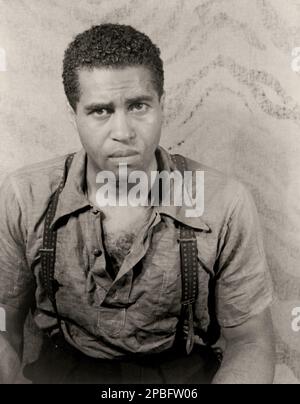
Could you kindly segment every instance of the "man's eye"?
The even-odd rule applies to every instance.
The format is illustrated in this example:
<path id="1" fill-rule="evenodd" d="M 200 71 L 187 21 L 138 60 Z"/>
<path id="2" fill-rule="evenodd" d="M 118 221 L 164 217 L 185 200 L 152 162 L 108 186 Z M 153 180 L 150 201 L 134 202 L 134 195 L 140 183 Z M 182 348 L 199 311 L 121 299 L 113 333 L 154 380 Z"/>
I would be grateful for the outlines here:
<path id="1" fill-rule="evenodd" d="M 148 106 L 146 104 L 142 103 L 135 103 L 130 106 L 130 110 L 134 112 L 146 112 L 148 108 Z"/>
<path id="2" fill-rule="evenodd" d="M 102 109 L 96 109 L 92 111 L 92 115 L 93 113 L 94 115 L 103 117 L 107 116 L 112 112 L 110 111 L 109 110 L 105 108 L 100 108 Z"/>

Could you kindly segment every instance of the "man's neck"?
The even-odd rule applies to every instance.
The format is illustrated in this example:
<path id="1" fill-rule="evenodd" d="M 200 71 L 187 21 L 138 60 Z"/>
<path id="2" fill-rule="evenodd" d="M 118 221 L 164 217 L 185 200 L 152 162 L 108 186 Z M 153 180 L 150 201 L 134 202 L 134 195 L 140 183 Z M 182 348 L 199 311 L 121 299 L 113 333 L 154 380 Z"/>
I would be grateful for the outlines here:
<path id="1" fill-rule="evenodd" d="M 102 170 L 95 167 L 87 156 L 86 178 L 87 190 L 87 196 L 89 200 L 94 206 L 98 205 L 96 197 L 97 192 L 101 185 L 97 183 L 97 176 Z M 128 182 L 128 178 L 123 177 L 119 179 L 116 175 L 116 181 L 111 181 L 106 184 L 106 188 L 109 194 L 117 196 L 117 204 L 118 202 L 118 197 L 123 199 L 127 197 L 130 190 L 136 185 Z M 146 174 L 148 182 L 144 185 L 148 188 L 147 191 L 150 192 L 151 184 L 151 173 L 157 171 L 158 166 L 155 154 L 149 166 L 146 170 L 141 170 Z M 122 186 L 125 180 L 126 187 Z M 130 169 L 128 169 L 128 176 L 130 173 Z M 145 184 L 139 184 L 142 186 Z"/>

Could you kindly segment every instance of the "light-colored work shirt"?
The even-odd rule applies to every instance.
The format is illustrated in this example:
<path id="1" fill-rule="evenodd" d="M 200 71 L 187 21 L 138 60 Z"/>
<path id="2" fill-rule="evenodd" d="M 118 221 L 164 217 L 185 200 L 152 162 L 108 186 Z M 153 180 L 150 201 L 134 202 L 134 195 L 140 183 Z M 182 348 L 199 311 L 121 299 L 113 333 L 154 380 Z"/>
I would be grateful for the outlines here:
<path id="1" fill-rule="evenodd" d="M 59 200 L 54 222 L 58 225 L 56 254 L 55 277 L 60 286 L 56 296 L 58 310 L 63 320 L 63 331 L 68 342 L 87 355 L 100 358 L 114 358 L 133 353 L 159 352 L 172 347 L 181 308 L 181 279 L 178 222 L 192 227 L 196 234 L 198 250 L 198 283 L 199 291 L 195 309 L 195 326 L 205 331 L 209 323 L 209 315 L 207 307 L 209 277 L 216 277 L 216 304 L 217 318 L 221 327 L 237 326 L 264 310 L 271 302 L 271 287 L 263 247 L 262 236 L 254 203 L 248 191 L 239 182 L 201 164 L 187 158 L 187 168 L 192 171 L 199 170 L 204 171 L 204 214 L 199 217 L 186 217 L 186 206 L 153 206 L 149 220 L 137 236 L 116 277 L 112 278 L 109 273 L 103 248 L 102 219 L 101 211 L 92 206 L 85 194 L 86 154 L 82 149 L 75 156 Z M 49 330 L 56 322 L 52 306 L 43 289 L 40 275 L 41 267 L 39 250 L 42 246 L 44 220 L 50 198 L 57 188 L 63 173 L 66 155 L 19 170 L 5 178 L 0 191 L 0 307 L 26 313 L 34 297 L 35 303 L 34 320 L 40 329 Z M 176 169 L 167 151 L 159 147 L 156 154 L 159 169 L 171 172 Z"/>

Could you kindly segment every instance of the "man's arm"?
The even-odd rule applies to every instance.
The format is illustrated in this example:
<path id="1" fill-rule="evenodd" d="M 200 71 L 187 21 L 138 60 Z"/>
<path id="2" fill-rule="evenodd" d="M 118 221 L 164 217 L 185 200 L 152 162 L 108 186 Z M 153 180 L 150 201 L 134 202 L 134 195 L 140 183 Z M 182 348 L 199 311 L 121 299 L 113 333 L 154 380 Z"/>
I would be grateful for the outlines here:
<path id="1" fill-rule="evenodd" d="M 266 309 L 264 312 L 253 317 L 241 325 L 235 327 L 222 329 L 222 333 L 226 341 L 226 348 L 222 364 L 213 381 L 213 384 L 272 384 L 274 376 L 275 353 L 273 331 L 270 310 Z"/>
<path id="2" fill-rule="evenodd" d="M 227 344 L 222 365 L 214 380 L 214 383 L 272 383 L 274 367 L 274 348 L 271 316 L 268 308 L 272 301 L 272 285 L 264 252 L 262 232 L 260 227 L 259 220 L 255 205 L 250 194 L 243 186 L 238 186 L 236 190 L 234 201 L 229 211 L 230 215 L 225 228 L 225 234 L 219 255 L 216 288 L 216 305 L 217 317 Z"/>
<path id="3" fill-rule="evenodd" d="M 8 177 L 0 187 L 0 308 L 4 309 L 5 317 L 5 331 L 0 332 L 0 383 L 13 383 L 18 371 L 19 371 L 23 345 L 23 329 L 25 320 L 34 295 L 35 282 L 27 261 L 25 248 L 27 235 L 25 226 L 24 209 L 22 209 L 21 204 L 11 180 Z"/>
<path id="4" fill-rule="evenodd" d="M 2 333 L 0 335 L 0 359 L 1 357 L 0 364 L 0 384 L 9 384 L 14 383 L 16 377 L 19 372 L 20 368 L 20 360 L 16 352 Z"/>
<path id="5" fill-rule="evenodd" d="M 7 383 L 13 383 L 20 370 L 21 364 L 22 355 L 23 347 L 23 336 L 24 316 L 20 316 L 17 311 L 6 307 L 6 331 L 0 332 L 0 384 Z"/>

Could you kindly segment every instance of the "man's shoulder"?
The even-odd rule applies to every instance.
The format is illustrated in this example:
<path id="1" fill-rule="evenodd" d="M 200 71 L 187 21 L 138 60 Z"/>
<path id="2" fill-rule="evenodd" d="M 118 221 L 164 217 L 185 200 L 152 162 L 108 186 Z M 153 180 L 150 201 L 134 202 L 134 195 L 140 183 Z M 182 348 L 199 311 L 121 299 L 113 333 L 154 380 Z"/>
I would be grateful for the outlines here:
<path id="1" fill-rule="evenodd" d="M 58 186 L 63 173 L 67 155 L 61 155 L 48 160 L 24 166 L 8 174 L 3 182 L 2 187 L 9 185 L 15 195 L 26 204 L 42 199 L 47 199 L 55 190 Z"/>
<path id="2" fill-rule="evenodd" d="M 204 173 L 203 179 L 204 201 L 204 211 L 201 219 L 212 228 L 228 221 L 237 206 L 243 206 L 246 200 L 252 199 L 250 193 L 245 185 L 238 179 L 231 175 L 225 174 L 214 168 L 208 166 L 198 161 L 185 157 L 187 170 L 191 171 L 194 173 L 199 171 Z"/>
<path id="3" fill-rule="evenodd" d="M 58 156 L 48 160 L 24 166 L 14 171 L 7 175 L 7 178 L 11 180 L 12 182 L 22 186 L 28 186 L 33 185 L 38 183 L 57 184 L 59 181 L 63 172 L 66 159 L 69 154 Z"/>
<path id="4" fill-rule="evenodd" d="M 64 166 L 64 162 L 66 161 L 67 155 L 61 155 L 48 160 L 35 163 L 24 166 L 10 173 L 7 177 L 23 180 L 28 179 L 28 181 L 32 181 L 37 177 L 41 177 L 45 176 L 50 178 L 55 175 L 56 171 L 62 171 Z"/>
<path id="5" fill-rule="evenodd" d="M 212 167 L 202 163 L 202 162 L 191 159 L 185 156 L 187 170 L 194 172 L 204 172 L 204 188 L 205 192 L 209 195 L 214 196 L 222 194 L 230 196 L 242 193 L 244 192 L 246 188 L 243 183 L 232 175 L 228 175 Z"/>

